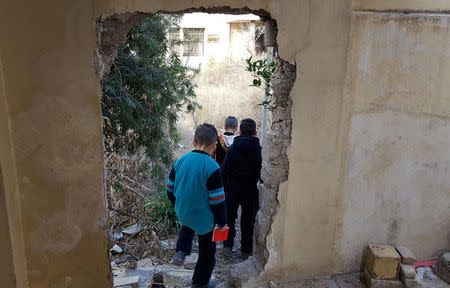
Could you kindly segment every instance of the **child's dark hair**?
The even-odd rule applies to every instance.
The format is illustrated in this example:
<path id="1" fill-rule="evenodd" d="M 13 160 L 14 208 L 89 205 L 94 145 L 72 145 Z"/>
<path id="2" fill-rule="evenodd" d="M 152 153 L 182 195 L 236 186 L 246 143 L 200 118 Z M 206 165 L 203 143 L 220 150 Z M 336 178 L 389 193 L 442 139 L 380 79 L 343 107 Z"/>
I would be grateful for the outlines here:
<path id="1" fill-rule="evenodd" d="M 242 135 L 252 136 L 256 134 L 256 123 L 253 119 L 249 118 L 246 118 L 242 120 L 240 126 L 240 131 Z"/>
<path id="2" fill-rule="evenodd" d="M 216 142 L 218 137 L 218 134 L 216 129 L 213 125 L 206 123 L 205 123 L 198 126 L 195 132 L 194 139 L 197 145 L 202 146 L 208 146 Z"/>
<path id="3" fill-rule="evenodd" d="M 238 126 L 238 122 L 237 118 L 236 118 L 233 116 L 228 116 L 225 120 L 225 129 L 236 129 Z"/>

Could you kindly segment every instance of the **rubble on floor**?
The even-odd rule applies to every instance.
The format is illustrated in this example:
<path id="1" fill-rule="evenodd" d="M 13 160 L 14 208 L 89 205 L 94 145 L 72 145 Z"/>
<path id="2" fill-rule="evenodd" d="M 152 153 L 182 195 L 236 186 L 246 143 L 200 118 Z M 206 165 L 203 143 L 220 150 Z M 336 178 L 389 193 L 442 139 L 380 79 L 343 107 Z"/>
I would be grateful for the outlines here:
<path id="1" fill-rule="evenodd" d="M 116 278 L 131 278 L 135 281 L 136 277 L 139 277 L 137 286 L 114 286 L 118 288 L 133 287 L 145 288 L 149 287 L 170 288 L 190 287 L 193 270 L 182 266 L 180 267 L 167 264 L 156 265 L 156 259 L 146 259 L 138 261 L 136 270 L 130 270 L 122 271 Z M 364 283 L 364 276 L 360 273 L 351 273 L 347 274 L 335 275 L 331 277 L 307 279 L 292 281 L 283 281 L 271 280 L 250 287 L 277 288 L 368 288 Z M 384 280 L 374 280 L 383 282 L 373 283 L 371 287 L 384 287 L 388 288 L 397 287 L 449 288 L 450 285 L 436 277 L 434 280 L 428 279 L 418 280 L 419 286 L 405 286 L 400 281 Z M 217 284 L 217 288 L 241 287 L 238 282 L 233 281 L 231 277 L 226 278 L 220 277 L 215 277 Z M 218 276 L 215 270 L 216 276 Z"/>
<path id="2" fill-rule="evenodd" d="M 252 266 L 254 262 L 247 260 L 239 259 L 236 252 L 231 258 L 223 256 L 220 244 L 217 250 L 217 264 L 212 276 L 217 282 L 217 288 L 245 287 L 282 288 L 369 288 L 374 287 L 393 288 L 398 287 L 405 288 L 450 288 L 450 285 L 443 281 L 433 273 L 433 269 L 425 266 L 421 267 L 413 266 L 422 263 L 428 263 L 433 261 L 417 262 L 411 260 L 416 258 L 409 250 L 400 249 L 398 258 L 392 253 L 392 249 L 388 248 L 389 253 L 379 253 L 378 248 L 373 250 L 373 259 L 377 264 L 361 273 L 355 273 L 336 275 L 328 277 L 286 281 L 278 279 L 271 279 L 265 282 L 247 283 L 247 279 L 258 276 L 246 271 L 253 271 Z M 173 288 L 190 287 L 193 272 L 198 256 L 198 252 L 194 252 L 186 258 L 182 267 L 172 265 L 155 257 L 135 261 L 131 255 L 123 255 L 115 260 L 111 264 L 114 277 L 115 288 L 128 288 L 132 287 L 143 288 Z M 389 262 L 384 268 L 376 266 L 384 263 L 382 257 L 386 256 L 399 260 L 397 267 Z M 395 272 L 394 279 L 378 279 L 369 273 L 369 269 L 384 275 L 391 275 Z M 173 255 L 173 250 L 166 250 L 168 258 Z M 194 246 L 194 251 L 198 251 L 198 247 Z M 388 272 L 387 267 L 393 270 Z"/>
<path id="3" fill-rule="evenodd" d="M 367 248 L 365 261 L 364 280 L 367 287 L 372 288 L 385 288 L 396 287 L 419 288 L 423 286 L 418 280 L 415 269 L 413 265 L 416 261 L 416 258 L 412 252 L 406 247 L 394 247 L 387 245 L 380 245 L 370 244 Z"/>
<path id="4" fill-rule="evenodd" d="M 121 277 L 115 277 L 114 279 L 114 283 L 113 287 L 116 288 L 122 287 L 138 288 L 139 278 L 139 276 L 125 276 Z"/>
<path id="5" fill-rule="evenodd" d="M 436 266 L 436 273 L 439 277 L 445 281 L 450 284 L 450 252 L 446 252 L 448 253 L 445 253 L 439 258 L 437 263 Z"/>

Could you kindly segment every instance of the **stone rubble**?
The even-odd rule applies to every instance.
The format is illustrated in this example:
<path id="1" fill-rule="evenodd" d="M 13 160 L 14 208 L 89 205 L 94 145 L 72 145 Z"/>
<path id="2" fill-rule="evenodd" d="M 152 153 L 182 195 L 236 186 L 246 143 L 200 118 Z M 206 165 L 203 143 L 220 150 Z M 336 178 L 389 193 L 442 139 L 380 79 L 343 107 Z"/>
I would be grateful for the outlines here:
<path id="1" fill-rule="evenodd" d="M 411 265 L 404 264 L 400 264 L 400 277 L 402 277 L 406 279 L 415 279 L 416 277 L 416 273 L 413 266 Z"/>
<path id="2" fill-rule="evenodd" d="M 445 253 L 439 258 L 437 263 L 436 266 L 436 273 L 439 277 L 445 281 L 450 284 L 450 252 L 446 252 L 448 253 Z"/>
<path id="3" fill-rule="evenodd" d="M 386 245 L 381 245 L 369 244 L 367 249 L 365 265 L 367 271 L 373 279 L 382 280 L 393 280 L 398 279 L 398 275 L 400 260 L 400 256 L 394 247 Z"/>
<path id="4" fill-rule="evenodd" d="M 130 276 L 132 277 L 126 276 L 122 276 L 124 277 L 115 277 L 114 279 L 114 283 L 113 287 L 116 288 L 123 287 L 127 287 L 138 288 L 139 278 L 139 276 Z"/>
<path id="5" fill-rule="evenodd" d="M 416 262 L 416 258 L 414 254 L 406 247 L 402 246 L 403 247 L 396 247 L 397 252 L 400 254 L 401 258 L 401 263 L 405 264 L 409 264 L 411 265 L 415 263 Z"/>

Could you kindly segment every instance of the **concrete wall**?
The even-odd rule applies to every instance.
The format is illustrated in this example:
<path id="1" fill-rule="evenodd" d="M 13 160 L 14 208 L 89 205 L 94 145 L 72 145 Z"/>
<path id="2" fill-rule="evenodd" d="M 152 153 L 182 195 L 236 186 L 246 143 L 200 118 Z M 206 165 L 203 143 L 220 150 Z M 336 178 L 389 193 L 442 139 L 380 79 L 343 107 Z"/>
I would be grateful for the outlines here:
<path id="1" fill-rule="evenodd" d="M 3 173 L 13 264 L 18 287 L 108 287 L 109 277 L 106 239 L 102 225 L 105 215 L 105 200 L 102 193 L 103 159 L 98 79 L 92 66 L 96 45 L 95 19 L 116 13 L 135 12 L 178 11 L 194 7 L 225 6 L 267 10 L 278 23 L 278 43 L 281 58 L 297 64 L 297 78 L 292 93 L 292 139 L 289 151 L 289 180 L 280 187 L 279 206 L 268 240 L 269 261 L 266 266 L 266 277 L 277 274 L 298 277 L 359 270 L 363 246 L 368 242 L 400 243 L 408 246 L 421 258 L 448 247 L 450 189 L 448 164 L 450 141 L 448 124 L 449 32 L 448 16 L 414 15 L 374 12 L 380 10 L 450 11 L 448 1 L 438 0 L 357 1 L 343 0 L 288 0 L 210 1 L 146 0 L 126 1 L 112 0 L 31 2 L 26 6 L 16 1 L 0 0 L 0 160 Z M 7 239 L 0 238 L 0 245 L 7 244 Z M 363 13 L 351 9 L 373 12 Z"/>
<path id="2" fill-rule="evenodd" d="M 345 163 L 344 192 L 342 196 L 343 214 L 339 222 L 340 230 L 336 237 L 337 257 L 340 271 L 358 269 L 357 261 L 361 254 L 365 244 L 372 242 L 406 245 L 420 258 L 437 256 L 441 249 L 449 248 L 450 206 L 450 93 L 450 15 L 438 15 L 375 13 L 355 12 L 352 23 L 352 37 L 348 70 L 348 95 L 350 99 L 351 111 L 349 132 Z"/>
<path id="3" fill-rule="evenodd" d="M 204 52 L 203 56 L 191 56 L 181 58 L 189 65 L 196 68 L 204 68 L 208 61 L 212 59 L 217 62 L 223 61 L 232 54 L 232 50 L 236 53 L 233 58 L 237 61 L 243 61 L 244 57 L 248 57 L 249 50 L 254 49 L 254 32 L 243 35 L 239 24 L 233 24 L 238 26 L 239 29 L 233 33 L 237 34 L 238 43 L 234 43 L 231 41 L 233 32 L 230 27 L 232 21 L 244 21 L 246 22 L 257 21 L 261 23 L 258 16 L 251 14 L 236 15 L 222 14 L 190 13 L 184 15 L 179 25 L 182 28 L 204 28 L 204 37 L 203 46 Z M 219 42 L 208 42 L 208 35 L 219 35 Z M 252 24 L 253 28 L 257 24 Z"/>
<path id="4" fill-rule="evenodd" d="M 7 210 L 11 233 L 12 252 L 18 287 L 107 287 L 109 274 L 106 239 L 102 221 L 105 216 L 105 200 L 102 193 L 103 173 L 103 155 L 99 91 L 99 82 L 93 67 L 93 58 L 96 42 L 92 5 L 91 1 L 58 1 L 44 3 L 30 2 L 26 5 L 15 1 L 0 1 L 0 50 L 1 80 L 4 85 L 0 85 L 0 126 L 0 153 L 5 186 Z"/>

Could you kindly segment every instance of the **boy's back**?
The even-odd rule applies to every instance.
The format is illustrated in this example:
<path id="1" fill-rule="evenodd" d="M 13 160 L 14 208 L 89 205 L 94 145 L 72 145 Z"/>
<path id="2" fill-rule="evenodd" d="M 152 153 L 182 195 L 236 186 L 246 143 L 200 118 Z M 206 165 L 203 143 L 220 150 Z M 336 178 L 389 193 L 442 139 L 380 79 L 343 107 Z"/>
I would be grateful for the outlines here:
<path id="1" fill-rule="evenodd" d="M 173 257 L 171 263 L 181 266 L 186 256 L 191 253 L 194 234 L 198 234 L 199 251 L 197 263 L 193 274 L 192 283 L 192 288 L 205 287 L 215 287 L 215 281 L 210 280 L 215 264 L 216 243 L 212 241 L 214 224 L 218 225 L 223 232 L 226 228 L 227 221 L 225 199 L 220 167 L 210 156 L 215 148 L 218 135 L 216 128 L 212 125 L 205 123 L 196 128 L 193 145 L 197 149 L 184 155 L 174 163 L 168 178 L 166 192 L 182 225 L 176 245 L 176 253 Z"/>
<path id="2" fill-rule="evenodd" d="M 259 206 L 259 195 L 257 184 L 260 177 L 262 161 L 260 141 L 256 136 L 256 124 L 254 120 L 247 118 L 241 121 L 240 130 L 241 136 L 235 137 L 233 143 L 226 154 L 225 159 L 221 168 L 225 185 L 225 193 L 226 193 L 228 224 L 230 228 L 228 238 L 224 243 L 224 250 L 226 254 L 231 255 L 232 250 L 234 243 L 234 238 L 236 234 L 235 223 L 239 206 L 242 208 L 241 221 L 241 252 L 243 257 L 247 257 L 253 252 L 253 234 L 256 214 Z"/>
<path id="3" fill-rule="evenodd" d="M 223 200 L 223 190 L 220 175 L 219 165 L 206 153 L 202 151 L 195 150 L 184 155 L 175 162 L 173 169 L 175 174 L 174 189 L 174 195 L 176 199 L 175 208 L 177 214 L 182 224 L 188 226 L 200 234 L 204 234 L 210 232 L 213 228 L 214 217 L 210 209 L 210 204 L 214 204 L 214 201 Z M 213 192 L 216 188 L 218 192 Z M 221 199 L 213 200 L 221 197 Z"/>
<path id="4" fill-rule="evenodd" d="M 224 178 L 226 177 L 227 184 L 237 184 L 241 183 L 250 184 L 256 184 L 260 177 L 262 160 L 261 155 L 261 146 L 257 137 L 244 135 L 235 137 L 234 141 L 229 150 L 226 158 L 227 158 L 222 167 Z"/>

